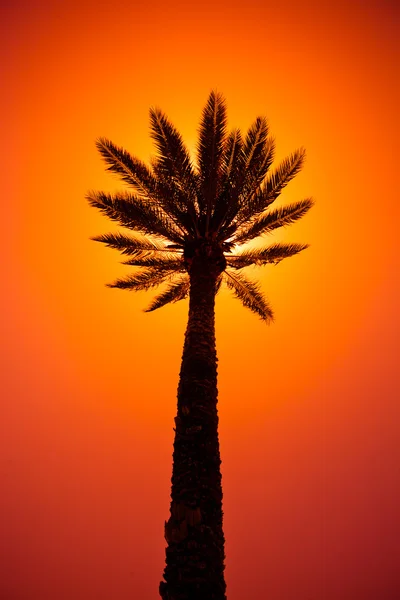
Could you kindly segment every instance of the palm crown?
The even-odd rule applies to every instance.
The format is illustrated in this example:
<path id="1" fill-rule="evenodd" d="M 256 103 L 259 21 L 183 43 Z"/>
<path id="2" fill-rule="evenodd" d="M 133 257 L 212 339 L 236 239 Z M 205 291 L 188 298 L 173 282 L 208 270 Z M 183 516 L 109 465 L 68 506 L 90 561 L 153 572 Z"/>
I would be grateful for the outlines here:
<path id="1" fill-rule="evenodd" d="M 273 210 L 269 209 L 283 189 L 300 170 L 306 153 L 301 148 L 288 157 L 270 174 L 270 169 L 274 158 L 275 142 L 270 136 L 266 119 L 261 117 L 256 118 L 244 138 L 238 128 L 227 133 L 226 105 L 222 95 L 212 91 L 204 108 L 200 123 L 197 150 L 197 165 L 193 163 L 179 133 L 161 110 L 153 107 L 150 111 L 151 134 L 157 149 L 157 155 L 150 167 L 107 139 L 99 138 L 96 144 L 110 171 L 116 173 L 133 190 L 113 194 L 95 191 L 90 192 L 87 197 L 90 204 L 123 227 L 132 230 L 134 234 L 116 233 L 104 234 L 91 238 L 118 250 L 128 258 L 124 264 L 140 268 L 132 274 L 107 285 L 111 287 L 140 291 L 165 283 L 166 287 L 152 302 L 146 310 L 151 311 L 188 296 L 190 288 L 190 269 L 192 258 L 199 252 L 212 257 L 218 262 L 217 290 L 223 280 L 246 306 L 267 322 L 274 315 L 257 283 L 251 281 L 242 272 L 246 267 L 278 262 L 307 248 L 307 244 L 294 244 L 276 243 L 262 247 L 239 249 L 244 244 L 299 219 L 312 207 L 313 201 L 309 198 Z"/>

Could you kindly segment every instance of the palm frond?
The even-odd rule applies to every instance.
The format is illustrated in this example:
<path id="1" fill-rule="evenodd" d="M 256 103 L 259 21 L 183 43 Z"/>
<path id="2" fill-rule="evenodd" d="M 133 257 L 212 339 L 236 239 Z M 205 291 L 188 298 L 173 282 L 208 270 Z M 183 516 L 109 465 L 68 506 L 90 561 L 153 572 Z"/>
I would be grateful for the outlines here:
<path id="1" fill-rule="evenodd" d="M 275 229 L 292 223 L 304 216 L 313 205 L 314 203 L 311 197 L 293 204 L 288 205 L 267 213 L 262 214 L 251 222 L 250 225 L 244 225 L 234 236 L 234 243 L 244 243 L 258 236 L 269 232 Z"/>
<path id="2" fill-rule="evenodd" d="M 305 148 L 300 148 L 294 152 L 288 157 L 284 159 L 276 170 L 267 180 L 265 186 L 265 190 L 268 197 L 276 199 L 282 190 L 300 171 L 305 161 Z"/>
<path id="3" fill-rule="evenodd" d="M 177 272 L 186 270 L 184 261 L 182 257 L 178 258 L 176 254 L 170 253 L 172 254 L 158 255 L 149 255 L 137 256 L 126 261 L 123 261 L 122 264 L 126 265 L 142 267 L 153 267 L 159 270 L 173 270 Z"/>
<path id="4" fill-rule="evenodd" d="M 199 139 L 197 149 L 198 163 L 201 179 L 201 193 L 199 198 L 200 208 L 206 215 L 206 230 L 208 230 L 208 226 L 219 183 L 221 162 L 224 148 L 224 144 L 226 133 L 226 105 L 222 95 L 212 90 L 210 94 L 202 114 L 199 130 Z"/>
<path id="5" fill-rule="evenodd" d="M 285 187 L 295 176 L 301 169 L 304 163 L 305 157 L 305 150 L 300 148 L 282 161 L 275 171 L 268 177 L 262 188 L 256 191 L 244 201 L 243 205 L 238 213 L 236 221 L 238 226 L 267 209 L 277 198 Z"/>
<path id="6" fill-rule="evenodd" d="M 164 306 L 169 303 L 174 303 L 187 297 L 189 293 L 190 286 L 189 275 L 183 275 L 177 280 L 169 284 L 166 290 L 165 290 L 157 296 L 156 296 L 148 307 L 144 312 L 151 312 L 155 310 Z"/>
<path id="7" fill-rule="evenodd" d="M 229 255 L 226 257 L 228 265 L 236 269 L 240 269 L 248 266 L 257 265 L 264 265 L 270 263 L 277 264 L 283 259 L 294 255 L 309 247 L 309 244 L 296 244 L 294 243 L 282 244 L 277 243 L 270 246 L 262 248 L 257 248 L 245 250 L 235 255 Z"/>
<path id="8" fill-rule="evenodd" d="M 224 181 L 225 184 L 234 180 L 237 173 L 240 167 L 240 158 L 242 158 L 242 152 L 243 142 L 241 132 L 239 129 L 234 129 L 228 136 L 225 143 L 223 156 L 222 159 L 222 166 Z"/>
<path id="9" fill-rule="evenodd" d="M 240 210 L 242 203 L 248 203 L 250 198 L 255 194 L 266 175 L 269 168 L 272 163 L 274 155 L 275 143 L 273 139 L 268 137 L 268 124 L 266 119 L 262 117 L 258 117 L 251 126 L 248 131 L 245 140 L 243 144 L 240 159 L 236 162 L 240 163 L 240 168 L 236 170 L 236 175 L 232 182 L 231 188 L 229 191 L 229 207 L 225 212 L 225 218 L 219 223 L 219 228 L 223 230 L 225 224 L 229 225 L 232 220 Z"/>
<path id="10" fill-rule="evenodd" d="M 117 222 L 124 227 L 143 233 L 157 235 L 174 242 L 178 243 L 182 243 L 184 239 L 184 234 L 179 230 L 171 219 L 162 209 L 131 194 L 127 193 L 117 193 L 113 195 L 109 193 L 95 191 L 91 191 L 86 197 L 90 205 L 100 210 L 104 215 Z"/>
<path id="11" fill-rule="evenodd" d="M 250 184 L 254 178 L 258 176 L 263 165 L 267 162 L 267 158 L 272 158 L 268 155 L 273 153 L 273 142 L 269 143 L 270 152 L 266 154 L 265 150 L 268 138 L 268 125 L 267 120 L 263 117 L 258 117 L 251 126 L 248 131 L 245 140 L 243 148 L 245 167 L 243 173 L 244 178 L 243 182 L 245 186 L 248 179 Z M 263 178 L 266 171 L 265 171 L 262 177 Z M 264 171 L 265 167 L 261 170 Z"/>
<path id="12" fill-rule="evenodd" d="M 94 236 L 90 238 L 93 241 L 97 241 L 106 244 L 108 247 L 119 250 L 124 255 L 134 256 L 156 252 L 171 252 L 164 244 L 150 238 L 142 236 L 130 236 L 118 232 L 116 233 L 111 233 Z"/>
<path id="13" fill-rule="evenodd" d="M 241 195 L 246 194 L 248 188 L 252 186 L 257 176 L 262 164 L 266 163 L 265 150 L 268 133 L 268 125 L 266 119 L 262 117 L 258 117 L 251 126 L 248 131 L 243 144 L 242 153 L 242 163 L 234 187 L 235 192 L 234 195 Z"/>
<path id="14" fill-rule="evenodd" d="M 274 158 L 275 150 L 275 140 L 272 138 L 267 138 L 264 142 L 259 144 L 258 152 L 253 154 L 251 163 L 245 173 L 245 178 L 241 195 L 242 202 L 247 204 L 259 188 L 265 178 Z"/>
<path id="15" fill-rule="evenodd" d="M 160 205 L 164 210 L 180 228 L 184 227 L 187 232 L 193 230 L 193 223 L 188 214 L 188 198 L 178 187 L 172 185 L 171 176 L 169 172 L 169 179 L 164 177 L 165 173 L 165 169 L 154 173 L 147 167 L 145 163 L 132 156 L 124 149 L 116 146 L 110 141 L 105 138 L 99 138 L 96 142 L 97 147 L 108 165 L 108 170 L 119 174 L 124 181 L 135 188 L 138 193 L 143 197 Z"/>
<path id="16" fill-rule="evenodd" d="M 196 188 L 195 175 L 189 153 L 184 143 L 180 134 L 167 117 L 159 108 L 150 108 L 150 118 L 151 136 L 155 142 L 158 153 L 156 164 L 159 170 L 168 178 L 172 179 L 179 189 L 185 193 L 188 202 L 193 208 L 196 194 Z"/>
<path id="17" fill-rule="evenodd" d="M 108 166 L 107 170 L 119 175 L 123 181 L 134 187 L 140 195 L 147 197 L 150 196 L 155 184 L 154 178 L 151 172 L 145 164 L 145 163 L 133 156 L 123 148 L 115 145 L 110 141 L 103 137 L 99 137 L 96 141 L 97 148 Z"/>
<path id="18" fill-rule="evenodd" d="M 125 278 L 119 279 L 110 284 L 106 284 L 107 287 L 114 288 L 127 289 L 133 291 L 143 291 L 156 286 L 173 276 L 177 272 L 174 270 L 169 270 L 159 269 L 156 267 L 150 267 L 145 270 L 126 276 Z"/>
<path id="19" fill-rule="evenodd" d="M 239 194 L 236 190 L 239 175 L 243 167 L 244 157 L 242 150 L 243 146 L 243 142 L 240 130 L 235 128 L 229 135 L 226 140 L 221 165 L 221 173 L 220 192 L 216 201 L 211 223 L 213 231 L 217 231 L 224 222 L 229 219 L 230 214 L 236 214 L 238 206 L 238 202 Z"/>
<path id="20" fill-rule="evenodd" d="M 166 173 L 164 168 L 159 163 L 157 159 L 152 159 L 152 167 L 156 180 L 156 185 L 153 194 L 162 207 L 180 229 L 184 229 L 189 234 L 196 234 L 198 225 L 198 207 L 197 196 L 192 192 L 188 195 L 187 189 L 183 189 L 171 176 Z M 196 176 L 194 176 L 194 186 L 196 183 Z"/>
<path id="21" fill-rule="evenodd" d="M 260 290 L 259 286 L 245 277 L 244 275 L 234 272 L 230 269 L 227 269 L 223 274 L 224 280 L 228 287 L 233 290 L 235 295 L 242 303 L 246 307 L 260 316 L 262 320 L 269 322 L 273 321 L 273 313 L 267 301 Z"/>

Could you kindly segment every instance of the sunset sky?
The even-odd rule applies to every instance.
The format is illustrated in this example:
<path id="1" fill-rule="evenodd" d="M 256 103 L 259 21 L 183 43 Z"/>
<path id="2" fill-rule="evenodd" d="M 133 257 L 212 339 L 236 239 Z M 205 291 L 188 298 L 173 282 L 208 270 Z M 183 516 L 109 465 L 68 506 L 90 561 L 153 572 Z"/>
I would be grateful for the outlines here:
<path id="1" fill-rule="evenodd" d="M 399 260 L 398 65 L 399 7 L 394 0 L 331 2 L 206 0 L 198 3 L 72 0 L 16 0 L 2 4 L 2 230 L 1 465 L 0 600 L 157 600 L 164 563 L 164 521 L 168 518 L 176 392 L 188 307 L 187 300 L 146 315 L 143 311 L 155 293 L 131 293 L 104 286 L 127 272 L 118 253 L 88 238 L 117 229 L 84 201 L 88 189 L 121 190 L 124 186 L 106 170 L 93 142 L 103 135 L 147 162 L 155 151 L 149 133 L 149 107 L 161 106 L 194 152 L 200 113 L 212 88 L 222 92 L 227 101 L 229 126 L 246 130 L 258 115 L 266 115 L 277 146 L 276 163 L 301 145 L 307 149 L 306 165 L 281 196 L 278 205 L 312 196 L 317 204 L 301 221 L 271 237 L 271 241 L 310 243 L 310 248 L 278 265 L 253 270 L 275 312 L 275 323 L 268 327 L 223 289 L 216 301 L 216 321 L 219 368 L 219 405 L 228 600 L 395 600 L 400 597 L 399 507 Z"/>

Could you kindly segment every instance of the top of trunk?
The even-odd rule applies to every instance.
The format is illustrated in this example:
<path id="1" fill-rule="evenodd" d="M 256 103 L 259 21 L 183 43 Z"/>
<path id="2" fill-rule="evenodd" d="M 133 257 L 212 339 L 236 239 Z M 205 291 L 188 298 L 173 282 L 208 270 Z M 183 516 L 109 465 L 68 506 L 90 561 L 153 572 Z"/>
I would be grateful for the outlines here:
<path id="1" fill-rule="evenodd" d="M 187 269 L 190 275 L 194 270 L 207 271 L 211 274 L 217 277 L 226 269 L 226 259 L 221 244 L 216 241 L 201 239 L 188 241 L 186 242 L 183 255 Z"/>

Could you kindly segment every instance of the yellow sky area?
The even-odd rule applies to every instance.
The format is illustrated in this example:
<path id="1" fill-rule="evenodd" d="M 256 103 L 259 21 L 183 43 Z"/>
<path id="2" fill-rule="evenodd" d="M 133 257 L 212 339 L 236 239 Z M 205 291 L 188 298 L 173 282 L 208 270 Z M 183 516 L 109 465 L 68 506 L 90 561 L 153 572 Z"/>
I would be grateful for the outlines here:
<path id="1" fill-rule="evenodd" d="M 70 355 L 82 377 L 89 376 L 103 388 L 112 389 L 127 407 L 131 406 L 123 391 L 134 376 L 136 386 L 145 388 L 144 378 L 153 371 L 146 358 L 152 352 L 163 377 L 176 381 L 187 306 L 183 304 L 163 309 L 159 314 L 145 315 L 141 312 L 153 294 L 133 294 L 104 288 L 104 284 L 127 272 L 116 252 L 89 241 L 89 236 L 116 229 L 87 205 L 83 197 L 88 189 L 122 190 L 117 178 L 107 173 L 93 143 L 102 134 L 147 162 L 154 150 L 149 136 L 148 111 L 150 105 L 160 105 L 194 150 L 200 113 L 211 87 L 216 85 L 227 97 L 229 124 L 245 131 L 259 113 L 267 116 L 277 146 L 276 163 L 299 146 L 306 146 L 307 160 L 303 171 L 285 190 L 278 203 L 288 203 L 313 195 L 317 204 L 304 219 L 266 240 L 309 243 L 311 248 L 275 267 L 254 270 L 276 313 L 276 323 L 268 329 L 223 291 L 217 303 L 217 326 L 221 365 L 221 384 L 229 395 L 237 393 L 229 377 L 223 380 L 224 370 L 246 373 L 246 380 L 254 381 L 254 392 L 262 382 L 266 362 L 276 375 L 271 385 L 285 395 L 293 394 L 299 385 L 312 385 L 329 363 L 345 352 L 368 316 L 368 307 L 388 272 L 394 241 L 393 229 L 398 206 L 393 197 L 390 178 L 384 176 L 393 161 L 390 137 L 390 112 L 381 109 L 383 97 L 390 104 L 386 91 L 390 83 L 380 72 L 374 45 L 375 30 L 340 30 L 332 23 L 332 34 L 340 46 L 323 37 L 327 17 L 320 13 L 320 28 L 305 20 L 305 29 L 282 21 L 279 10 L 272 14 L 273 27 L 266 29 L 254 20 L 253 36 L 243 39 L 240 47 L 232 47 L 232 31 L 224 31 L 232 58 L 226 63 L 227 48 L 222 49 L 223 60 L 213 61 L 211 47 L 206 46 L 204 60 L 199 63 L 199 43 L 204 32 L 192 22 L 190 51 L 177 62 L 179 43 L 168 44 L 158 56 L 142 25 L 133 29 L 135 42 L 129 40 L 125 21 L 118 21 L 121 31 L 110 29 L 110 39 L 123 39 L 123 47 L 95 43 L 108 32 L 108 23 L 98 15 L 98 27 L 85 30 L 76 15 L 66 13 L 77 36 L 72 46 L 69 27 L 57 20 L 41 22 L 45 34 L 28 54 L 29 38 L 19 52 L 26 62 L 17 64 L 27 76 L 20 82 L 16 110 L 24 178 L 19 178 L 21 216 L 16 239 L 15 262 L 24 268 L 31 293 L 36 295 L 43 312 L 54 315 L 53 345 Z M 390 217 L 377 226 L 377 199 Z M 154 38 L 167 35 L 158 20 L 153 27 Z M 263 394 L 256 404 L 260 412 L 270 400 Z M 210 40 L 216 40 L 217 31 L 209 30 Z M 162 346 L 161 337 L 168 341 L 170 350 Z M 377 83 L 371 91 L 371 72 Z M 293 378 L 285 376 L 289 363 Z M 49 22 L 56 28 L 50 36 Z M 190 38 L 188 29 L 180 39 Z M 240 420 L 240 409 L 232 409 Z"/>

